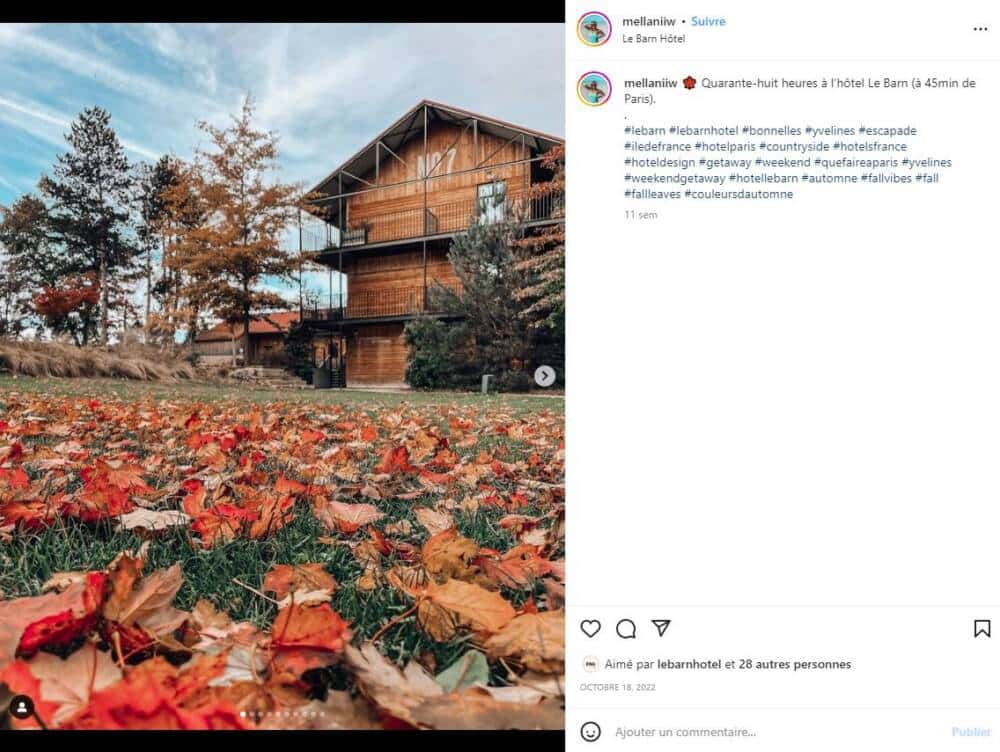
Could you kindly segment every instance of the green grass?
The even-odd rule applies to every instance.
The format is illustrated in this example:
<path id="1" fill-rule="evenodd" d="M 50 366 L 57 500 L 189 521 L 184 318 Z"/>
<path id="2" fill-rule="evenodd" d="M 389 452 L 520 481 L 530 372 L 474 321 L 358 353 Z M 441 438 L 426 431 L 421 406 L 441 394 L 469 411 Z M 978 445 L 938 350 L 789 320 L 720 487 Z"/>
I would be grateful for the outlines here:
<path id="1" fill-rule="evenodd" d="M 173 529 L 151 539 L 146 572 L 181 562 L 184 581 L 175 605 L 189 610 L 199 598 L 205 598 L 237 620 L 248 620 L 266 628 L 277 613 L 272 602 L 237 583 L 236 579 L 258 590 L 266 573 L 276 564 L 322 563 L 340 585 L 330 605 L 352 624 L 356 642 L 371 637 L 390 619 L 408 609 L 413 602 L 387 584 L 368 592 L 357 590 L 354 583 L 363 571 L 345 542 L 365 538 L 363 530 L 350 537 L 326 531 L 305 502 L 298 503 L 294 520 L 272 536 L 259 540 L 240 539 L 205 550 L 193 542 L 187 529 Z M 488 396 L 448 393 L 385 394 L 344 390 L 285 392 L 243 389 L 199 383 L 163 384 L 94 379 L 41 379 L 0 377 L 0 416 L 4 411 L 4 397 L 11 392 L 144 400 L 286 402 L 315 404 L 320 412 L 324 404 L 341 403 L 360 410 L 392 407 L 404 401 L 413 406 L 475 406 L 522 416 L 539 411 L 562 414 L 563 398 L 525 395 Z M 39 531 L 17 530 L 9 544 L 0 544 L 0 592 L 4 598 L 35 595 L 54 572 L 103 569 L 122 550 L 137 550 L 144 539 L 133 533 L 116 530 L 108 521 L 93 526 L 70 520 Z M 411 615 L 385 633 L 379 649 L 393 660 L 404 662 L 418 656 L 432 655 L 438 670 L 444 669 L 468 649 L 466 637 L 440 644 L 425 635 Z M 513 535 L 497 525 L 505 510 L 484 506 L 474 513 L 453 511 L 459 532 L 485 547 L 504 552 L 517 543 Z M 404 540 L 419 547 L 429 535 L 416 521 L 414 509 L 433 504 L 439 496 L 430 493 L 412 501 L 390 498 L 377 504 L 386 516 L 375 525 L 380 529 L 406 518 L 414 529 Z M 476 457 L 483 449 L 511 462 L 527 458 L 530 446 L 503 436 L 486 435 L 473 446 L 457 450 L 460 455 Z M 530 596 L 541 597 L 545 588 L 539 583 L 533 592 L 503 590 L 503 595 L 517 607 Z M 296 477 L 295 463 L 281 464 L 267 469 Z M 500 478 L 494 484 L 504 493 L 514 490 L 514 485 Z M 544 514 L 548 509 L 529 507 L 517 511 L 530 515 Z M 53 441 L 55 437 L 37 436 L 29 440 L 36 445 Z M 326 535 L 341 542 L 335 545 L 319 542 Z M 369 470 L 376 457 L 372 455 L 361 470 Z M 133 447 L 141 457 L 146 447 Z M 395 563 L 390 560 L 383 563 L 386 570 Z"/>
<path id="2" fill-rule="evenodd" d="M 249 620 L 264 628 L 272 622 L 277 611 L 273 603 L 237 583 L 236 579 L 259 590 L 265 574 L 276 564 L 322 563 L 340 584 L 330 605 L 352 624 L 356 642 L 371 637 L 385 622 L 409 608 L 413 602 L 386 584 L 368 592 L 357 590 L 353 584 L 363 571 L 346 545 L 331 545 L 319 542 L 321 536 L 345 537 L 328 533 L 301 502 L 293 522 L 263 541 L 239 539 L 206 550 L 192 545 L 186 530 L 174 529 L 152 539 L 145 569 L 150 572 L 180 562 L 185 580 L 175 602 L 180 609 L 191 609 L 199 598 L 205 598 L 237 620 Z M 56 572 L 103 569 L 120 551 L 137 550 L 144 540 L 132 532 L 114 531 L 109 524 L 87 525 L 72 521 L 35 532 L 18 531 L 11 544 L 0 546 L 0 588 L 6 598 L 38 594 L 44 582 Z M 426 653 L 432 654 L 439 669 L 448 666 L 468 648 L 464 639 L 439 644 L 423 633 L 411 615 L 381 637 L 381 652 L 400 663 Z M 516 541 L 496 524 L 503 511 L 482 508 L 474 514 L 456 512 L 459 531 L 484 546 L 506 551 Z M 406 518 L 420 531 L 411 511 L 419 501 L 383 506 L 388 515 L 377 527 Z M 530 593 L 504 590 L 503 595 L 515 604 L 522 603 Z M 394 563 L 391 559 L 383 563 L 386 569 Z M 359 540 L 365 535 L 361 531 L 353 537 Z M 422 533 L 414 543 L 427 538 Z"/>
<path id="3" fill-rule="evenodd" d="M 413 406 L 436 405 L 480 406 L 492 410 L 508 410 L 517 415 L 546 410 L 556 413 L 564 412 L 564 398 L 557 394 L 513 394 L 485 395 L 461 392 L 425 392 L 417 391 L 388 393 L 346 389 L 314 390 L 310 389 L 281 391 L 234 385 L 199 382 L 160 383 L 100 378 L 40 378 L 0 375 L 0 396 L 11 390 L 25 393 L 95 397 L 114 396 L 123 400 L 144 399 L 221 401 L 237 399 L 255 403 L 279 402 L 323 405 L 330 404 L 378 408 L 392 407 L 404 402 Z"/>

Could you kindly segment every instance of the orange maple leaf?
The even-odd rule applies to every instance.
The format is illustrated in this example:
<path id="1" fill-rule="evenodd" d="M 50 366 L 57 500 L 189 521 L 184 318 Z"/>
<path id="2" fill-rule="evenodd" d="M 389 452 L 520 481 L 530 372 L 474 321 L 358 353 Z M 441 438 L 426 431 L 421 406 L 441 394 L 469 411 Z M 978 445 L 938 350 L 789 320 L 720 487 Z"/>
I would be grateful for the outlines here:
<path id="1" fill-rule="evenodd" d="M 387 448 L 379 464 L 373 468 L 373 472 L 380 474 L 405 473 L 415 472 L 419 469 L 410 464 L 410 458 L 408 449 L 404 446 L 393 447 Z"/>
<path id="2" fill-rule="evenodd" d="M 122 680 L 91 696 L 89 704 L 61 727 L 68 729 L 118 730 L 235 730 L 252 728 L 230 703 L 212 702 L 186 708 L 178 695 L 177 670 L 158 657 L 140 665 L 128 673 Z"/>
<path id="3" fill-rule="evenodd" d="M 333 652 L 342 652 L 351 635 L 348 623 L 325 602 L 315 605 L 292 605 L 280 610 L 272 626 L 271 632 L 272 636 L 271 643 L 275 649 L 283 650 L 300 648 Z"/>
<path id="4" fill-rule="evenodd" d="M 306 485 L 300 482 L 281 475 L 275 483 L 274 488 L 275 492 L 282 495 L 295 495 L 304 493 L 307 489 Z"/>

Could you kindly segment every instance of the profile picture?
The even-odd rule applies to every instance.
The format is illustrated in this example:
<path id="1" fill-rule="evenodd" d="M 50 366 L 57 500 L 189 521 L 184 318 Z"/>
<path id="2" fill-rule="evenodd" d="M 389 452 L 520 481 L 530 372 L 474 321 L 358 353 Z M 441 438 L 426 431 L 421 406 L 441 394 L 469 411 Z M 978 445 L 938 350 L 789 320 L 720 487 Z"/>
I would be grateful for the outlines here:
<path id="1" fill-rule="evenodd" d="M 589 106 L 601 106 L 609 100 L 612 88 L 610 80 L 606 75 L 598 71 L 591 71 L 581 76 L 577 84 L 577 91 L 579 99 Z"/>
<path id="2" fill-rule="evenodd" d="M 609 18 L 603 13 L 596 11 L 590 11 L 582 15 L 578 21 L 577 28 L 578 37 L 584 44 L 594 47 L 605 44 L 611 37 L 611 23 Z"/>

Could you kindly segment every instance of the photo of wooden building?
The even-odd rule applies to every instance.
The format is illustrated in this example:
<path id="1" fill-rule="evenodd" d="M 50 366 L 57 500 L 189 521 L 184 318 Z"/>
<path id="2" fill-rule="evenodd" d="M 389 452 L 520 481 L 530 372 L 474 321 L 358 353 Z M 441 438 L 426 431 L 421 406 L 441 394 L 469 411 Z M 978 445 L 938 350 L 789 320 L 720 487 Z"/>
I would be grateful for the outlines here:
<path id="1" fill-rule="evenodd" d="M 222 322 L 198 334 L 194 341 L 194 351 L 198 354 L 200 363 L 206 365 L 229 365 L 235 361 L 237 365 L 248 365 L 274 367 L 286 366 L 285 339 L 291 326 L 299 320 L 299 312 L 280 311 L 268 314 L 252 321 L 250 325 L 250 353 L 244 359 L 242 325 L 231 326 Z"/>
<path id="2" fill-rule="evenodd" d="M 436 283 L 456 288 L 459 284 L 447 256 L 452 239 L 473 221 L 492 222 L 511 216 L 530 227 L 562 222 L 561 196 L 529 197 L 530 186 L 551 176 L 539 163 L 543 154 L 564 141 L 560 138 L 426 99 L 417 104 L 317 184 L 311 191 L 311 203 L 321 222 L 301 234 L 304 249 L 317 252 L 317 262 L 339 273 L 326 301 L 302 313 L 318 340 L 328 339 L 337 358 L 335 366 L 346 378 L 346 386 L 404 386 L 407 352 L 403 336 L 404 323 L 418 315 L 442 315 L 431 309 L 428 291 Z"/>

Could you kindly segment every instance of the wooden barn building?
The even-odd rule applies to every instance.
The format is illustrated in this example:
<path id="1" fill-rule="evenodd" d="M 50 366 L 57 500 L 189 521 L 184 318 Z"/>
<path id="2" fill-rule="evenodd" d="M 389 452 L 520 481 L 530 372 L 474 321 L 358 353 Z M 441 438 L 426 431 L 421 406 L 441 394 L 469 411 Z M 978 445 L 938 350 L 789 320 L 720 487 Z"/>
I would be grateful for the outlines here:
<path id="1" fill-rule="evenodd" d="M 264 315 L 250 323 L 250 352 L 247 358 L 243 358 L 243 328 L 240 323 L 232 327 L 222 322 L 198 334 L 194 342 L 194 349 L 201 363 L 207 365 L 228 365 L 235 361 L 240 365 L 282 367 L 286 366 L 285 340 L 290 327 L 300 319 L 299 311 L 289 312 L 282 311 Z"/>
<path id="2" fill-rule="evenodd" d="M 492 222 L 509 215 L 532 227 L 562 222 L 560 196 L 528 197 L 531 184 L 550 179 L 550 173 L 539 164 L 543 154 L 564 141 L 560 138 L 426 99 L 417 104 L 316 185 L 312 202 L 322 222 L 303 236 L 304 249 L 318 252 L 318 262 L 346 276 L 346 289 L 335 289 L 344 282 L 335 282 L 326 306 L 304 310 L 303 315 L 319 340 L 328 339 L 347 386 L 404 386 L 407 352 L 402 330 L 407 321 L 419 315 L 438 315 L 429 308 L 428 289 L 436 282 L 457 288 L 458 282 L 447 256 L 452 239 L 473 221 Z"/>

